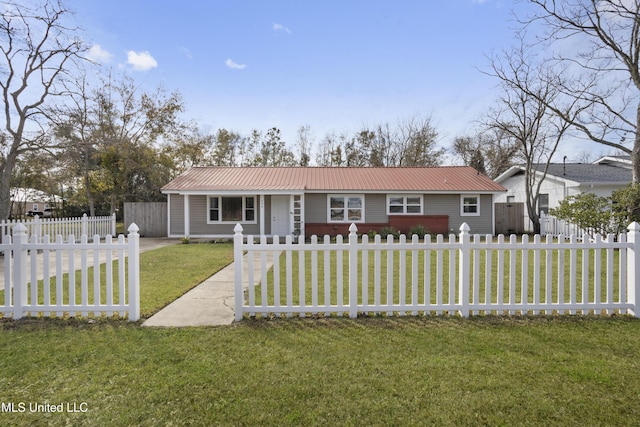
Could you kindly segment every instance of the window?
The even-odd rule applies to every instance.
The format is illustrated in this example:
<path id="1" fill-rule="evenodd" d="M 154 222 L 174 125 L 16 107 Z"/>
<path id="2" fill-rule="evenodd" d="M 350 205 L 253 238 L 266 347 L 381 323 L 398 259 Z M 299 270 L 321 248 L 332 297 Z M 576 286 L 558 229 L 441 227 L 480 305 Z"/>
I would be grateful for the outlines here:
<path id="1" fill-rule="evenodd" d="M 401 196 L 403 195 L 392 195 L 387 197 L 387 213 L 390 215 L 399 215 L 403 214 L 412 215 L 417 215 L 422 214 L 422 196 L 418 195 L 415 196 L 411 195 Z"/>
<path id="2" fill-rule="evenodd" d="M 461 216 L 480 216 L 480 203 L 479 205 L 480 197 L 477 195 L 461 195 Z"/>
<path id="3" fill-rule="evenodd" d="M 364 196 L 360 195 L 328 195 L 328 211 L 329 222 L 364 222 Z"/>
<path id="4" fill-rule="evenodd" d="M 546 214 L 550 213 L 549 212 L 549 194 L 539 194 L 538 205 L 538 214 L 539 214 L 543 212 Z"/>
<path id="5" fill-rule="evenodd" d="M 217 196 L 215 197 L 209 197 L 208 216 L 208 223 L 225 222 L 230 222 L 234 223 L 239 222 L 252 223 L 256 223 L 255 206 L 255 196 L 245 196 L 241 197 L 237 196 Z"/>

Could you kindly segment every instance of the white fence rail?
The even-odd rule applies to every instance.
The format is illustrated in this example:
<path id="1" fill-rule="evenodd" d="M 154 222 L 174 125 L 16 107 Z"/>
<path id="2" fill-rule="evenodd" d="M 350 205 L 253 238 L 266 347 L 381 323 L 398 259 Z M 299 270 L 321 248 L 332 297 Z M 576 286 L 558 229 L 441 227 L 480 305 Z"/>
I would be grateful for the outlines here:
<path id="1" fill-rule="evenodd" d="M 526 234 L 520 241 L 513 235 L 506 242 L 504 236 L 470 236 L 468 226 L 463 223 L 458 236 L 450 235 L 446 241 L 440 234 L 433 242 L 429 236 L 421 242 L 415 235 L 409 242 L 404 235 L 396 242 L 391 235 L 384 243 L 378 235 L 372 243 L 365 234 L 358 238 L 356 225 L 352 225 L 346 242 L 339 235 L 334 244 L 327 235 L 321 243 L 314 235 L 309 243 L 294 243 L 289 235 L 283 245 L 276 236 L 270 244 L 263 236 L 258 244 L 252 236 L 244 236 L 240 225 L 236 225 L 234 242 L 235 272 L 235 320 L 241 320 L 246 312 L 251 316 L 275 314 L 324 315 L 336 314 L 357 317 L 358 313 L 386 313 L 390 315 L 444 314 L 465 316 L 483 314 L 591 314 L 628 313 L 640 317 L 640 271 L 640 224 L 634 223 L 629 226 L 629 232 L 615 238 L 611 235 L 581 242 L 573 234 L 569 240 L 534 237 L 532 242 Z M 273 268 L 269 271 L 266 260 L 268 251 L 273 253 Z M 254 265 L 259 262 L 260 277 L 254 277 Z M 243 289 L 245 271 L 246 266 L 248 289 Z"/>
<path id="2" fill-rule="evenodd" d="M 50 242 L 48 234 L 40 240 L 35 233 L 28 238 L 26 225 L 18 224 L 13 227 L 13 235 L 4 235 L 0 247 L 0 252 L 4 252 L 4 287 L 1 291 L 0 312 L 5 317 L 19 319 L 25 316 L 88 316 L 90 312 L 94 316 L 127 316 L 129 320 L 136 321 L 140 318 L 139 243 L 138 227 L 133 223 L 129 228 L 129 234 L 127 239 L 122 235 L 115 241 L 108 235 L 103 243 L 97 234 L 90 243 L 85 233 L 78 243 L 72 234 L 65 242 L 59 234 L 56 242 Z"/>
<path id="3" fill-rule="evenodd" d="M 540 215 L 540 234 L 543 236 L 548 236 L 557 237 L 560 235 L 568 236 L 572 235 L 576 235 L 578 239 L 582 239 L 585 234 L 595 234 L 576 225 L 560 219 L 548 214 L 541 212 Z"/>
<path id="4" fill-rule="evenodd" d="M 36 216 L 31 220 L 26 221 L 22 220 L 16 220 L 0 221 L 0 235 L 12 234 L 13 228 L 18 224 L 24 224 L 27 228 L 27 234 L 30 236 L 35 236 L 40 243 L 46 235 L 53 236 L 61 235 L 66 241 L 69 236 L 83 236 L 81 235 L 93 236 L 97 235 L 104 239 L 107 235 L 116 236 L 116 218 L 115 213 L 112 215 L 104 216 L 88 217 L 85 213 L 82 217 L 70 218 L 40 218 Z"/>

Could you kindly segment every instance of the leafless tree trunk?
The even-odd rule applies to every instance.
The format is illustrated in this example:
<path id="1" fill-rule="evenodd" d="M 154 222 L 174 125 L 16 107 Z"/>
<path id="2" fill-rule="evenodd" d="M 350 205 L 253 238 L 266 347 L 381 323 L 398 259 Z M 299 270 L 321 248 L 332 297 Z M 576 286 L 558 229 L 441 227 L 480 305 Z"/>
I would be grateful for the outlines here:
<path id="1" fill-rule="evenodd" d="M 640 183 L 640 135 L 638 131 L 640 124 L 640 2 L 623 0 L 569 0 L 560 2 L 551 0 L 529 0 L 535 8 L 534 14 L 521 20 L 525 27 L 536 28 L 539 24 L 545 29 L 544 40 L 548 43 L 545 48 L 555 50 L 552 62 L 557 65 L 556 76 L 553 80 L 554 87 L 561 95 L 550 101 L 541 99 L 554 113 L 592 140 L 630 155 L 633 165 L 633 183 Z"/>
<path id="2" fill-rule="evenodd" d="M 44 124 L 39 121 L 44 117 L 43 108 L 47 99 L 62 95 L 64 91 L 57 85 L 67 77 L 68 68 L 76 58 L 80 58 L 84 48 L 79 38 L 73 36 L 75 29 L 67 26 L 66 21 L 70 14 L 61 1 L 49 0 L 39 7 L 34 9 L 11 2 L 1 3 L 0 30 L 0 84 L 5 119 L 4 128 L 8 135 L 7 142 L 0 147 L 0 219 L 7 219 L 10 213 L 10 188 L 13 171 L 20 156 L 29 151 L 42 149 Z"/>
<path id="3" fill-rule="evenodd" d="M 538 209 L 538 202 L 541 185 L 545 178 L 553 155 L 569 126 L 568 122 L 560 119 L 548 105 L 553 104 L 559 94 L 551 79 L 544 77 L 548 75 L 548 71 L 527 54 L 527 49 L 522 39 L 520 46 L 499 56 L 490 57 L 490 65 L 492 69 L 488 74 L 500 79 L 503 92 L 496 109 L 490 111 L 484 123 L 487 128 L 496 130 L 513 139 L 519 148 L 519 156 L 523 160 L 525 169 L 525 188 L 527 213 L 532 222 L 535 234 L 540 232 L 540 221 Z"/>

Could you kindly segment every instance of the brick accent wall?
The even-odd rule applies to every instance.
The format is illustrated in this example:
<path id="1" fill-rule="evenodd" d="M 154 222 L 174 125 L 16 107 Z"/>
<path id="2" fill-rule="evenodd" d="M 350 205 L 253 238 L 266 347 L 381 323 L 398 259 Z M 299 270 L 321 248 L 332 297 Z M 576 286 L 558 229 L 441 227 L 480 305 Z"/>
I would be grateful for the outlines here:
<path id="1" fill-rule="evenodd" d="M 427 215 L 415 216 L 400 215 L 396 216 L 389 216 L 389 225 L 403 233 L 408 233 L 409 229 L 416 225 L 421 224 L 425 226 L 429 230 L 431 235 L 443 234 L 445 235 L 449 233 L 449 217 L 446 215 Z"/>
<path id="2" fill-rule="evenodd" d="M 372 230 L 379 231 L 383 228 L 391 226 L 403 233 L 407 233 L 411 227 L 420 224 L 424 225 L 428 229 L 432 235 L 445 234 L 449 234 L 449 217 L 446 215 L 423 215 L 417 216 L 398 215 L 394 216 L 389 216 L 389 223 L 364 223 L 356 224 L 358 228 L 358 234 L 364 234 Z M 340 234 L 345 235 L 349 234 L 348 228 L 351 224 L 347 223 L 332 224 L 330 223 L 305 223 L 305 233 L 307 237 L 314 235 L 322 236 L 326 235 L 335 236 Z"/>

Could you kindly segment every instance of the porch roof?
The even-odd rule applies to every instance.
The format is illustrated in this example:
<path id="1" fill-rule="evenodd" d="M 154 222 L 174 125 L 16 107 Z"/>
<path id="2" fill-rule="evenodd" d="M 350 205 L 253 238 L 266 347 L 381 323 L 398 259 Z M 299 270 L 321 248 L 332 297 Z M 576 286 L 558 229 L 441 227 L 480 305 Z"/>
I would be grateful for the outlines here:
<path id="1" fill-rule="evenodd" d="M 274 191 L 309 192 L 332 191 L 340 192 L 359 191 L 369 192 L 373 191 L 396 192 L 408 191 L 441 192 L 467 192 L 490 193 L 506 191 L 505 188 L 470 167 L 193 167 L 163 187 L 162 191 L 166 193 L 213 192 L 217 191 L 228 192 L 232 191 L 245 192 L 249 191 L 264 192 Z"/>

